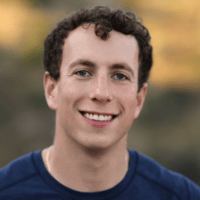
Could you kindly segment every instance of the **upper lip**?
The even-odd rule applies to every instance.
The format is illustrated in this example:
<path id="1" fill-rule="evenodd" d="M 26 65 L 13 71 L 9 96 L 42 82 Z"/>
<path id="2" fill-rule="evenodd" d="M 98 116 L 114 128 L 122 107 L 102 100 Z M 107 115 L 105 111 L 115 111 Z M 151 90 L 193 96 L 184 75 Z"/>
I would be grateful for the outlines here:
<path id="1" fill-rule="evenodd" d="M 102 112 L 90 111 L 82 110 L 83 111 L 79 111 L 83 113 L 83 112 L 92 114 L 103 115 L 112 115 L 116 116 L 119 114 L 111 113 Z"/>

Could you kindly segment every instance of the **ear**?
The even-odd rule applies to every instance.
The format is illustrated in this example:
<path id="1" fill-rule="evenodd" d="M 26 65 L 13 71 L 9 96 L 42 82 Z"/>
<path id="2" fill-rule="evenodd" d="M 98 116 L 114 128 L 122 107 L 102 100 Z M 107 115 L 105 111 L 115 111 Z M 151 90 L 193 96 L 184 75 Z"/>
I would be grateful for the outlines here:
<path id="1" fill-rule="evenodd" d="M 133 119 L 137 119 L 142 109 L 144 101 L 146 96 L 148 84 L 146 83 L 144 83 L 143 86 L 137 94 L 136 100 L 137 98 L 137 104 L 135 110 L 135 118 Z"/>
<path id="2" fill-rule="evenodd" d="M 44 83 L 43 81 L 44 87 L 46 100 L 48 105 L 50 109 L 55 110 L 57 110 L 57 81 L 52 78 L 49 73 L 50 72 L 45 72 L 44 77 Z"/>

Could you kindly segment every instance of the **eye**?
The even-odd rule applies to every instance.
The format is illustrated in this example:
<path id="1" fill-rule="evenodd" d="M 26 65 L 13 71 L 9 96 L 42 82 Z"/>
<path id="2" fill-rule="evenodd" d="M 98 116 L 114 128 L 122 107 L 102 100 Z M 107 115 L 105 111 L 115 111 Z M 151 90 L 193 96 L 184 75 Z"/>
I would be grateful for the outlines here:
<path id="1" fill-rule="evenodd" d="M 120 80 L 127 80 L 128 78 L 128 77 L 120 73 L 118 73 L 113 76 L 118 77 L 115 79 Z"/>
<path id="2" fill-rule="evenodd" d="M 89 74 L 90 73 L 84 70 L 80 70 L 82 71 L 78 71 L 74 73 L 77 74 L 81 76 L 86 76 L 90 75 Z M 88 74 L 88 75 L 87 75 L 87 74 Z"/>

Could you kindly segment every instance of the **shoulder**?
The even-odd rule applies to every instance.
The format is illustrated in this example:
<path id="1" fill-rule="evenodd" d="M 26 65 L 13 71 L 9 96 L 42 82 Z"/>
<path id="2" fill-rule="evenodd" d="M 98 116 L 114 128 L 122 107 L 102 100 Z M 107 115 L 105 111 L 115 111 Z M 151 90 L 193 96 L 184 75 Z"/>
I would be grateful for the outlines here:
<path id="1" fill-rule="evenodd" d="M 200 199 L 200 187 L 199 187 L 192 181 L 183 175 L 180 174 L 167 169 L 149 157 L 139 153 L 137 153 L 138 155 L 138 163 L 136 171 L 137 175 L 141 177 L 144 181 L 145 182 L 152 185 L 157 185 L 155 186 L 170 193 L 173 194 L 178 198 L 176 199 L 196 199 Z"/>
<path id="2" fill-rule="evenodd" d="M 12 188 L 17 185 L 31 178 L 37 174 L 38 174 L 37 170 L 35 166 L 33 156 L 34 152 L 32 152 L 13 161 L 6 166 L 1 169 L 0 170 L 0 192 L 1 192 L 7 189 Z"/>

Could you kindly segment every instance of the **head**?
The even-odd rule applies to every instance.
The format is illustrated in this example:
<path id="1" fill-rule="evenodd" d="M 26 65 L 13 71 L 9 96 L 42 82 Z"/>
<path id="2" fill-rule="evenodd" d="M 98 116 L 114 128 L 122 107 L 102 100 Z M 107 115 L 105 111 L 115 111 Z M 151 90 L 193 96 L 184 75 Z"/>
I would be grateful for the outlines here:
<path id="1" fill-rule="evenodd" d="M 46 99 L 50 108 L 56 111 L 56 138 L 60 138 L 59 145 L 67 143 L 63 141 L 68 141 L 68 145 L 77 144 L 89 148 L 104 148 L 112 147 L 116 144 L 120 144 L 120 141 L 125 144 L 128 132 L 134 120 L 138 117 L 143 105 L 146 94 L 147 86 L 146 82 L 152 63 L 152 50 L 149 41 L 150 38 L 148 32 L 136 19 L 134 14 L 130 12 L 124 14 L 122 11 L 110 11 L 110 9 L 101 7 L 97 7 L 91 10 L 83 10 L 75 14 L 59 23 L 57 28 L 48 36 L 45 42 L 45 53 L 44 58 L 45 70 L 44 83 Z"/>
<path id="2" fill-rule="evenodd" d="M 121 33 L 134 36 L 137 41 L 139 49 L 139 59 L 138 82 L 138 93 L 143 85 L 143 84 L 147 82 L 152 64 L 152 47 L 150 44 L 150 36 L 147 29 L 139 22 L 133 12 L 124 12 L 120 10 L 112 11 L 107 7 L 102 7 L 98 6 L 90 10 L 88 9 L 84 9 L 79 11 L 60 22 L 56 28 L 48 35 L 45 41 L 44 60 L 44 65 L 45 71 L 49 72 L 50 76 L 55 80 L 58 80 L 60 76 L 60 67 L 62 60 L 63 50 L 63 46 L 66 38 L 68 37 L 69 33 L 76 29 L 77 27 L 82 26 L 87 29 L 91 23 L 95 25 L 95 34 L 103 40 L 109 39 L 111 30 L 114 30 Z"/>

